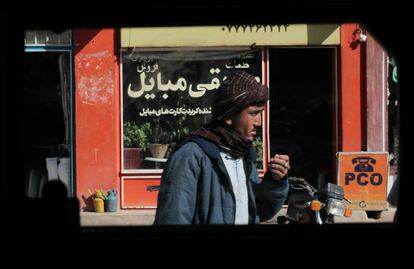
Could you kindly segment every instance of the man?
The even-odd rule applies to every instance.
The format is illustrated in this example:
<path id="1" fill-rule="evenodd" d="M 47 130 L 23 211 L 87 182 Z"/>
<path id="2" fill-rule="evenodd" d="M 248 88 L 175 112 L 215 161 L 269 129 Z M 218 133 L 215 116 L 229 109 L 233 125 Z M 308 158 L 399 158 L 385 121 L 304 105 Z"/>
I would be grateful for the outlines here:
<path id="1" fill-rule="evenodd" d="M 175 225 L 190 224 L 194 225 L 215 224 L 238 224 L 242 225 L 255 224 L 271 218 L 279 211 L 287 196 L 288 186 L 287 174 L 289 169 L 289 157 L 285 155 L 276 155 L 269 161 L 269 171 L 261 180 L 254 164 L 256 156 L 252 143 L 256 134 L 262 123 L 262 112 L 268 99 L 268 88 L 257 82 L 252 75 L 239 71 L 222 83 L 216 94 L 213 106 L 213 119 L 210 124 L 204 126 L 186 136 L 176 147 L 174 152 L 170 157 L 163 172 L 158 199 L 158 205 L 154 225 Z"/>

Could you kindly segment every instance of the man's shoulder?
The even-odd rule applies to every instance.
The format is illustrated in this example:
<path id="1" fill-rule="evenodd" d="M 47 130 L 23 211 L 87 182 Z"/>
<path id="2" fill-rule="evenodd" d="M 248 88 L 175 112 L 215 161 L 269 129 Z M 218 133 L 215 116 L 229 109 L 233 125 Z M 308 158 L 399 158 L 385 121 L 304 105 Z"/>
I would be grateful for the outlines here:
<path id="1" fill-rule="evenodd" d="M 188 154 L 188 153 L 192 152 L 197 153 L 201 153 L 203 152 L 201 148 L 197 143 L 193 141 L 189 141 L 184 144 L 178 149 L 177 149 L 176 153 Z"/>
<path id="2" fill-rule="evenodd" d="M 196 142 L 190 141 L 184 144 L 177 149 L 174 153 L 174 157 L 180 159 L 190 158 L 191 159 L 197 158 L 198 159 L 202 158 L 206 156 L 206 154 L 203 150 Z"/>
<path id="3" fill-rule="evenodd" d="M 200 154 L 210 156 L 208 157 L 216 159 L 220 158 L 219 150 L 218 146 L 214 143 L 208 140 L 201 137 L 196 137 L 183 144 L 177 151 L 177 153 L 180 152 L 180 154 Z"/>

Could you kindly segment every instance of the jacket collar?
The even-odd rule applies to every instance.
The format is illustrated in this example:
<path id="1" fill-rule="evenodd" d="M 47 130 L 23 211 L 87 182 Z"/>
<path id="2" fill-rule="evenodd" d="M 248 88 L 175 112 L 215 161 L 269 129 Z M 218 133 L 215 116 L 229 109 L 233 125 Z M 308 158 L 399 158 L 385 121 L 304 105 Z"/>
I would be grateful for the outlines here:
<path id="1" fill-rule="evenodd" d="M 208 156 L 216 160 L 220 159 L 220 151 L 218 146 L 214 143 L 202 137 L 195 137 L 190 140 L 190 141 L 194 142 L 199 145 Z M 250 148 L 247 153 L 246 155 L 246 159 L 253 161 L 257 160 L 256 159 L 256 153 L 254 149 L 255 148 Z"/>

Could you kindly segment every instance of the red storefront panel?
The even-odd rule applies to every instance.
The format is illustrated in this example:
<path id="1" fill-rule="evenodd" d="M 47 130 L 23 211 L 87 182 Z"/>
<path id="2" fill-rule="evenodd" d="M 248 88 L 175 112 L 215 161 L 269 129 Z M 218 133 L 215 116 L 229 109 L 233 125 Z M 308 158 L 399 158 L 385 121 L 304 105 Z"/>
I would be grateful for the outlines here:
<path id="1" fill-rule="evenodd" d="M 157 206 L 158 189 L 157 188 L 160 184 L 160 176 L 126 176 L 122 178 L 122 198 L 121 207 L 122 209 L 135 208 L 156 208 Z"/>
<path id="2" fill-rule="evenodd" d="M 119 119 L 120 108 L 119 103 L 119 64 L 116 49 L 116 31 L 112 29 L 90 29 L 86 30 L 74 30 L 75 53 L 74 66 L 76 85 L 75 105 L 76 135 L 76 194 L 80 201 L 82 211 L 93 211 L 93 203 L 88 190 L 119 188 L 120 154 L 120 142 Z"/>

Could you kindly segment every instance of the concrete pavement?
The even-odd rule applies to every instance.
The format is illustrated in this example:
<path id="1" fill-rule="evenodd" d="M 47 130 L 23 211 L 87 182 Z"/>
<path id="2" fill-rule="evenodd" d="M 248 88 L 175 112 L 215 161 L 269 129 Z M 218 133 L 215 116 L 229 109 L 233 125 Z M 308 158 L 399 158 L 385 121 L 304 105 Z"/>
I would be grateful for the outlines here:
<path id="1" fill-rule="evenodd" d="M 138 209 L 136 210 L 118 210 L 118 212 L 110 213 L 80 212 L 80 218 L 81 226 L 143 226 L 152 225 L 155 217 L 155 209 Z M 392 223 L 396 209 L 393 207 L 388 207 L 388 211 L 382 211 L 380 219 L 372 219 L 368 217 L 365 211 L 353 211 L 352 216 L 348 218 L 344 217 L 335 217 L 335 223 Z M 277 224 L 277 217 L 286 214 L 287 207 L 283 207 L 277 215 L 270 220 L 262 223 L 264 224 Z"/>

